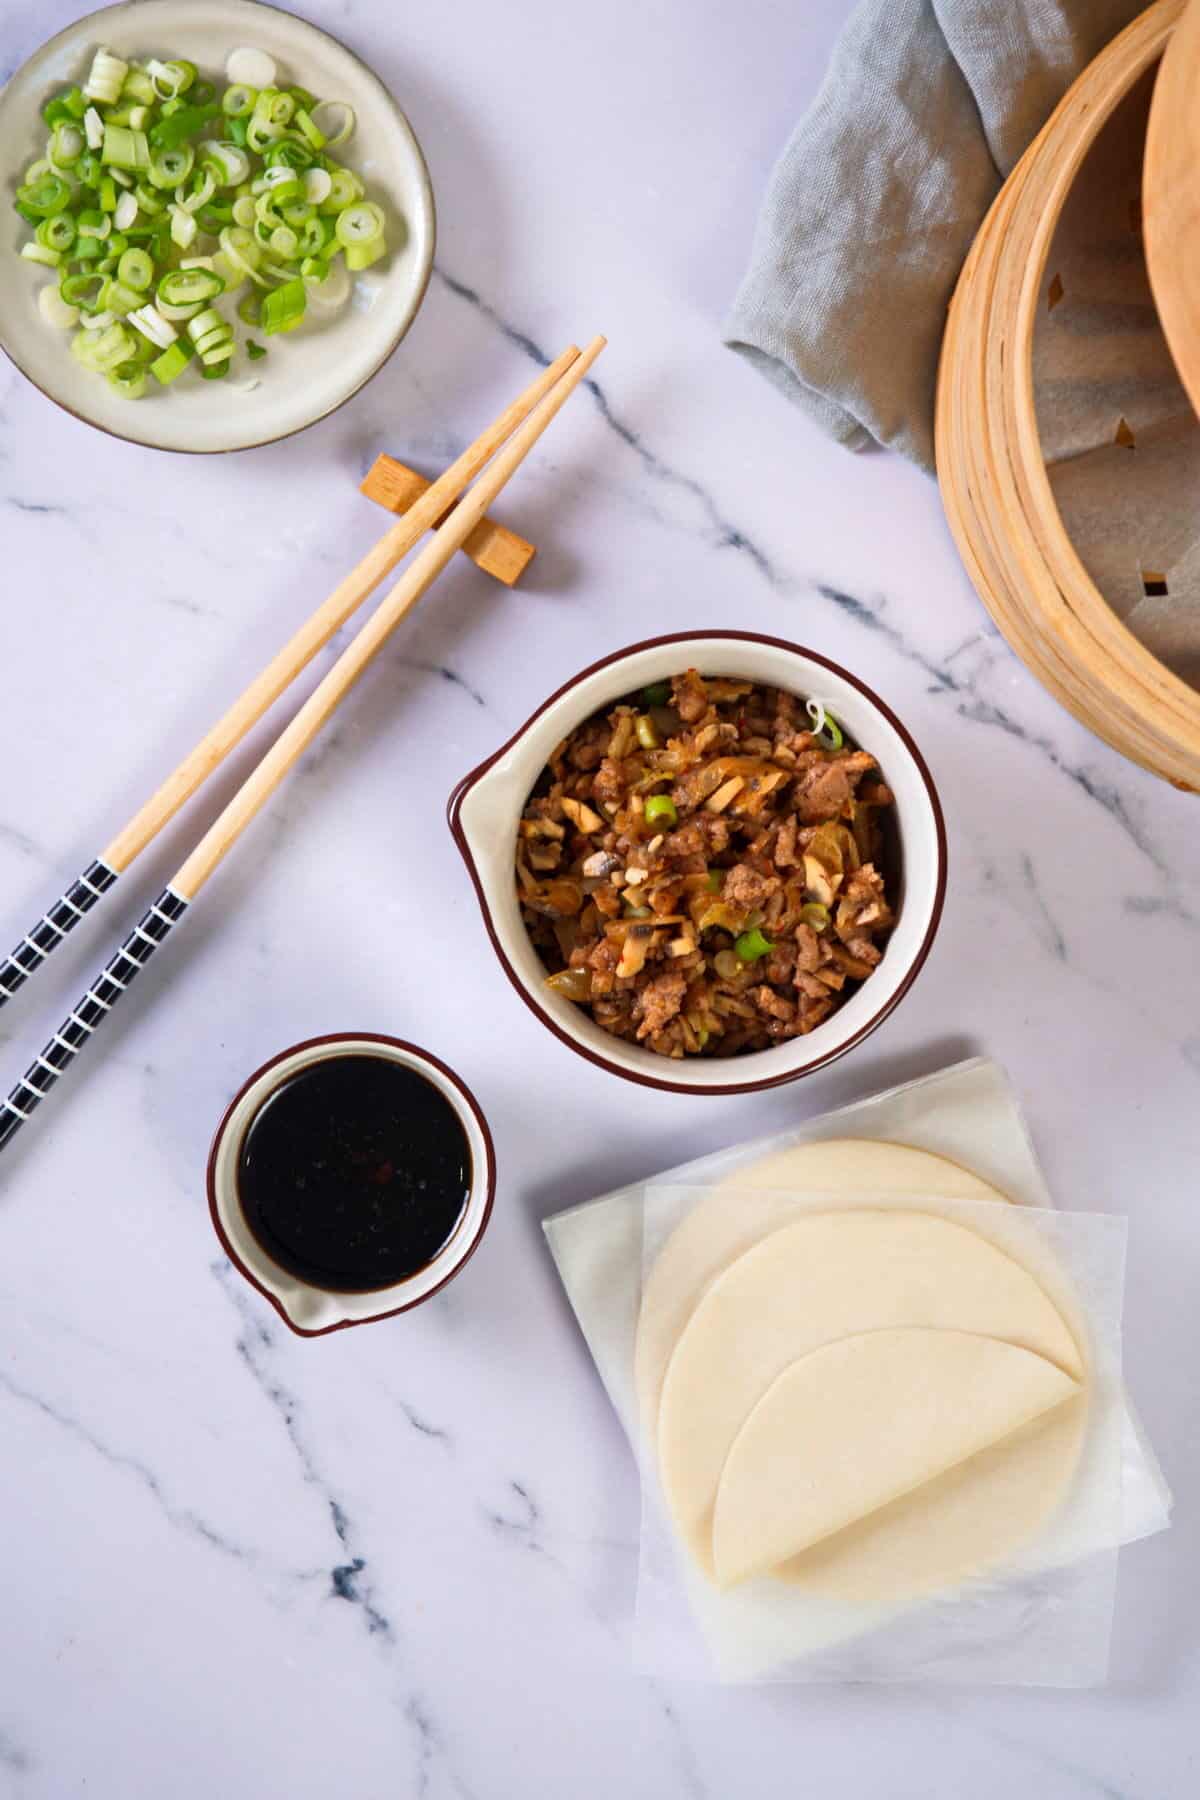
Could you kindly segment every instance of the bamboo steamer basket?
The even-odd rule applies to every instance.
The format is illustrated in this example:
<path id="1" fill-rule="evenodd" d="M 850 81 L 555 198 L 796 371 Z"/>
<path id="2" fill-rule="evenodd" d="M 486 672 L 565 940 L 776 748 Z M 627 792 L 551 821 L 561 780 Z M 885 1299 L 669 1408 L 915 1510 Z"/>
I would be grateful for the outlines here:
<path id="1" fill-rule="evenodd" d="M 1082 73 L 1012 173 L 990 210 L 966 261 L 950 308 L 939 373 L 936 424 L 938 476 L 950 526 L 973 583 L 1004 636 L 1053 695 L 1090 729 L 1127 757 L 1181 787 L 1200 791 L 1200 692 L 1172 672 L 1122 623 L 1097 587 L 1066 532 L 1052 489 L 1039 433 L 1033 370 L 1034 335 L 1048 258 L 1057 225 L 1082 165 L 1117 107 L 1161 57 L 1183 10 L 1183 0 L 1157 0 Z M 1187 148 L 1172 131 L 1168 182 L 1174 187 Z M 1200 57 L 1200 14 L 1188 24 Z M 1200 212 L 1196 210 L 1191 244 L 1200 249 Z"/>
<path id="2" fill-rule="evenodd" d="M 1179 373 L 1194 408 L 1200 415 L 1200 8 L 1190 5 L 1176 28 L 1163 58 L 1148 129 L 1144 178 L 1146 254 L 1157 309 Z"/>

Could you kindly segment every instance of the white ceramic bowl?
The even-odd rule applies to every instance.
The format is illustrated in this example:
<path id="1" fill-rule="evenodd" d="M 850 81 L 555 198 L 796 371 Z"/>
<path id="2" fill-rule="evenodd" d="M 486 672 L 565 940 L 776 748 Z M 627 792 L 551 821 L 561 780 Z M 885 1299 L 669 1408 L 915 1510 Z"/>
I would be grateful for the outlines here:
<path id="1" fill-rule="evenodd" d="M 353 106 L 358 123 L 344 155 L 388 213 L 390 255 L 362 276 L 346 306 L 323 322 L 309 317 L 295 334 L 270 338 L 268 357 L 253 364 L 239 358 L 236 372 L 223 381 L 203 382 L 186 374 L 172 386 L 132 402 L 119 396 L 102 377 L 79 366 L 69 353 L 70 333 L 53 330 L 41 320 L 36 293 L 55 273 L 19 257 L 32 231 L 6 201 L 0 207 L 0 343 L 15 365 L 48 397 L 80 419 L 111 434 L 156 449 L 213 453 L 254 447 L 285 437 L 325 417 L 357 392 L 385 362 L 409 328 L 423 297 L 433 262 L 435 233 L 434 200 L 423 154 L 405 117 L 381 81 L 338 41 L 300 18 L 252 0 L 129 0 L 83 17 L 44 45 L 0 90 L 0 149 L 7 197 L 26 166 L 44 153 L 47 132 L 40 109 L 61 87 L 85 78 L 95 49 L 103 45 L 127 59 L 157 54 L 191 59 L 207 77 L 221 82 L 227 53 L 243 44 L 269 51 L 286 79 Z M 259 380 L 252 393 L 236 391 L 241 379 Z"/>
<path id="2" fill-rule="evenodd" d="M 927 957 L 940 919 L 948 871 L 943 813 L 928 769 L 911 736 L 889 708 L 857 678 L 815 653 L 784 641 L 743 632 L 710 632 L 657 638 L 617 653 L 586 669 L 558 691 L 509 742 L 461 782 L 449 800 L 449 823 L 475 884 L 487 929 L 506 972 L 525 1002 L 562 1041 L 598 1066 L 641 1084 L 679 1092 L 727 1094 L 760 1090 L 805 1076 L 844 1054 L 876 1028 L 905 995 Z M 668 1059 L 605 1032 L 587 1012 L 545 988 L 546 970 L 524 927 L 516 896 L 513 864 L 518 818 L 553 748 L 586 718 L 629 693 L 678 673 L 690 665 L 704 673 L 743 678 L 822 700 L 858 745 L 877 756 L 884 779 L 893 791 L 902 862 L 898 917 L 879 968 L 824 1022 L 806 1036 L 741 1057 Z"/>
<path id="3" fill-rule="evenodd" d="M 241 1274 L 273 1304 L 287 1325 L 300 1336 L 312 1337 L 408 1311 L 436 1292 L 458 1273 L 476 1249 L 491 1215 L 496 1176 L 494 1149 L 487 1123 L 471 1092 L 454 1072 L 423 1049 L 390 1037 L 363 1033 L 334 1035 L 306 1041 L 279 1054 L 253 1074 L 230 1103 L 213 1139 L 207 1170 L 208 1199 L 214 1227 L 228 1257 Z M 237 1168 L 246 1131 L 265 1102 L 290 1076 L 320 1060 L 343 1055 L 365 1055 L 390 1058 L 427 1079 L 451 1104 L 466 1134 L 471 1157 L 472 1185 L 465 1210 L 448 1242 L 430 1263 L 400 1283 L 364 1292 L 329 1291 L 305 1283 L 271 1259 L 250 1229 L 238 1199 Z"/>

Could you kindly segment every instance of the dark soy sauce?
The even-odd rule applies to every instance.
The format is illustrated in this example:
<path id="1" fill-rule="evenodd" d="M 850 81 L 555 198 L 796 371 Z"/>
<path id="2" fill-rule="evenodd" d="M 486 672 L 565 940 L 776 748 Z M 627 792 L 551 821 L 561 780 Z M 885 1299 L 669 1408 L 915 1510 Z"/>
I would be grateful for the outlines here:
<path id="1" fill-rule="evenodd" d="M 363 1053 L 327 1057 L 297 1073 L 275 1091 L 251 1121 L 241 1147 L 238 1169 L 239 1198 L 247 1222 L 263 1249 L 280 1265 L 312 1286 L 339 1291 L 367 1291 L 396 1283 L 424 1268 L 448 1242 L 465 1209 L 473 1178 L 470 1149 L 464 1128 L 451 1104 L 426 1078 L 390 1059 Z"/>

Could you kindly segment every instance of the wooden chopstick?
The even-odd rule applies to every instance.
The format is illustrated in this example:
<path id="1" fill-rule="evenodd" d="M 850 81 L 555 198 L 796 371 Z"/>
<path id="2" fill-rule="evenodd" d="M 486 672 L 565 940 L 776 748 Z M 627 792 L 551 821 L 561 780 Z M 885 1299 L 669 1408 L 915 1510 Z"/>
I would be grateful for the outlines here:
<path id="1" fill-rule="evenodd" d="M 0 1007 L 13 996 L 217 768 L 378 585 L 459 498 L 489 460 L 579 357 L 578 347 L 570 346 L 436 479 L 341 582 L 101 853 L 0 964 Z"/>
<path id="2" fill-rule="evenodd" d="M 582 352 L 538 402 L 408 568 L 302 706 L 169 883 L 139 921 L 0 1107 L 0 1149 L 8 1142 L 44 1098 L 185 913 L 229 851 L 360 678 L 395 629 L 447 565 L 604 348 L 605 340 L 599 336 Z"/>
<path id="3" fill-rule="evenodd" d="M 509 587 L 516 583 L 536 553 L 536 547 L 506 526 L 485 517 L 465 541 L 461 550 L 482 570 Z M 428 479 L 390 455 L 381 452 L 372 465 L 359 490 L 364 496 L 397 515 L 405 514 L 430 487 Z"/>

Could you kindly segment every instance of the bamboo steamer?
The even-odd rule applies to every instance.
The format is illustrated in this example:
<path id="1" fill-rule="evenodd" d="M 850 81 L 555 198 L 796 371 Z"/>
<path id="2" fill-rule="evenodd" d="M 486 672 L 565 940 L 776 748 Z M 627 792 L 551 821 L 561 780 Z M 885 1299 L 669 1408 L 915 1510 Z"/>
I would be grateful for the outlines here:
<path id="1" fill-rule="evenodd" d="M 1163 59 L 1147 136 L 1144 184 L 1146 252 L 1155 301 L 1176 364 L 1195 410 L 1200 414 L 1200 104 L 1200 8 L 1192 4 L 1177 26 Z"/>
<path id="2" fill-rule="evenodd" d="M 1133 761 L 1187 789 L 1200 790 L 1200 693 L 1158 660 L 1119 619 L 1097 588 L 1067 534 L 1053 494 L 1039 433 L 1033 373 L 1033 343 L 1048 255 L 1063 208 L 1082 165 L 1116 108 L 1161 57 L 1183 10 L 1183 0 L 1157 0 L 1084 71 L 1011 174 L 990 210 L 966 261 L 951 305 L 939 372 L 936 422 L 938 475 L 948 519 L 972 581 L 1006 639 L 1053 695 L 1090 729 Z M 1200 154 L 1171 132 L 1166 185 L 1175 186 L 1183 157 Z M 1200 16 L 1195 8 L 1187 30 L 1197 49 L 1186 82 L 1200 70 Z M 1189 255 L 1200 249 L 1200 210 L 1193 210 Z"/>

